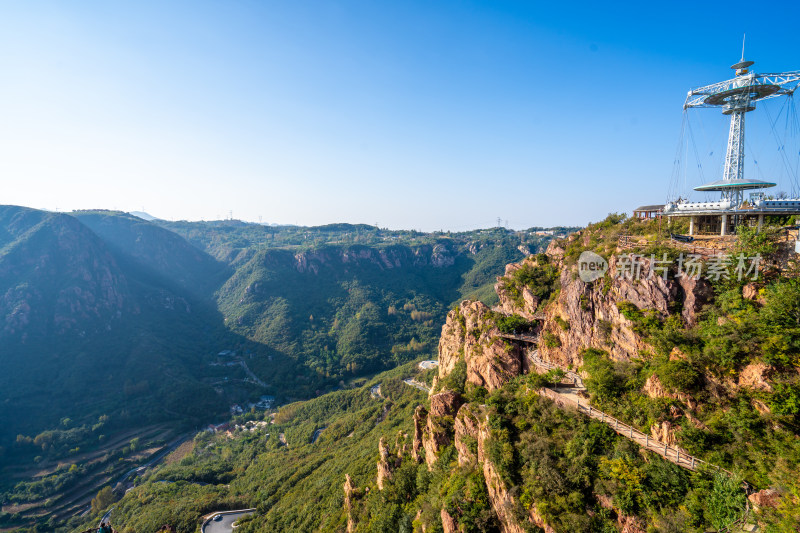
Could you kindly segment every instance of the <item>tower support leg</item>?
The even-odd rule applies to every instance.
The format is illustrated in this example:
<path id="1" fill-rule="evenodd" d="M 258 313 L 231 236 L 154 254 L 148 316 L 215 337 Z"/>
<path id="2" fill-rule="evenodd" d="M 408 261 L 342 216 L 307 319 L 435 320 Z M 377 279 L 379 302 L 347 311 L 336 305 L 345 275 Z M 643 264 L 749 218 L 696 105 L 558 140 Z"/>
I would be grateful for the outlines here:
<path id="1" fill-rule="evenodd" d="M 690 215 L 689 228 L 689 234 L 690 236 L 694 235 L 695 217 L 693 214 L 691 217 Z"/>
<path id="2" fill-rule="evenodd" d="M 725 163 L 723 174 L 723 180 L 728 181 L 735 180 L 743 178 L 744 164 L 744 157 L 745 109 L 734 110 L 731 115 L 731 119 Z M 738 199 L 734 193 L 729 197 L 733 203 Z"/>
<path id="3" fill-rule="evenodd" d="M 758 220 L 757 231 L 760 233 L 763 227 L 764 218 L 764 214 L 762 213 L 758 215 Z"/>
<path id="4" fill-rule="evenodd" d="M 727 230 L 728 216 L 724 213 L 721 218 L 721 231 L 720 235 L 723 236 L 727 235 Z"/>

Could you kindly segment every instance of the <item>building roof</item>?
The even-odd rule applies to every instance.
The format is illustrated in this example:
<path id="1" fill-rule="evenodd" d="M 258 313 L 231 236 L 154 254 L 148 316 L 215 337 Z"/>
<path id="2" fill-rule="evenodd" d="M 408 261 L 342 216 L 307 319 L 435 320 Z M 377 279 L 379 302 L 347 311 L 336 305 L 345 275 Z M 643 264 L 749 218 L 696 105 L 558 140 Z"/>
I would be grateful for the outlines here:
<path id="1" fill-rule="evenodd" d="M 649 205 L 641 206 L 635 209 L 634 212 L 641 211 L 658 211 L 663 210 L 664 206 L 664 204 L 660 204 L 656 205 Z"/>

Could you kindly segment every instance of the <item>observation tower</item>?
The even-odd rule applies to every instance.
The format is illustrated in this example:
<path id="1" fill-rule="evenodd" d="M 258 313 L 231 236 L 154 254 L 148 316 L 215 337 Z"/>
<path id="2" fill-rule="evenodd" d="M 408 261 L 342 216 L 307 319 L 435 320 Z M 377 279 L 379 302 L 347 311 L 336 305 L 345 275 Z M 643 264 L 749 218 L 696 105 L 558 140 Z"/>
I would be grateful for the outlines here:
<path id="1" fill-rule="evenodd" d="M 735 78 L 690 90 L 683 106 L 684 110 L 692 108 L 720 108 L 724 115 L 730 116 L 730 126 L 722 179 L 696 187 L 694 191 L 722 193 L 718 202 L 692 202 L 684 201 L 670 202 L 664 206 L 663 213 L 669 217 L 689 217 L 689 235 L 694 234 L 696 223 L 701 223 L 704 227 L 718 229 L 720 235 L 725 235 L 738 224 L 756 222 L 760 230 L 766 215 L 800 215 L 800 198 L 777 200 L 768 200 L 763 190 L 777 185 L 772 182 L 744 177 L 745 120 L 746 114 L 756 109 L 757 102 L 784 96 L 792 97 L 800 82 L 800 71 L 760 74 L 750 72 L 753 61 L 745 60 L 743 53 L 741 60 L 730 67 L 735 71 Z M 749 200 L 744 199 L 744 191 L 762 191 L 751 192 Z"/>

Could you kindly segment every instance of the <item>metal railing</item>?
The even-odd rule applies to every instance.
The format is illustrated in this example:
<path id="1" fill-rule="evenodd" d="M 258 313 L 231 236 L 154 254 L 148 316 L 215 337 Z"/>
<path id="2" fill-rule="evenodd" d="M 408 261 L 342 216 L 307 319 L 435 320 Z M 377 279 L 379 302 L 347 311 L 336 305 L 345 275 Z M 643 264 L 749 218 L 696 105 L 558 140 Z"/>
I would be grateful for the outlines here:
<path id="1" fill-rule="evenodd" d="M 561 370 L 565 373 L 565 377 L 571 379 L 574 387 L 583 388 L 584 384 L 580 375 L 570 370 L 565 370 L 559 366 L 543 360 L 538 356 L 538 350 L 533 350 L 533 351 L 526 353 L 529 363 L 534 365 L 547 371 L 552 370 Z"/>
<path id="2" fill-rule="evenodd" d="M 655 452 L 671 462 L 687 469 L 694 470 L 705 464 L 709 469 L 724 472 L 730 475 L 734 475 L 729 471 L 695 457 L 675 446 L 671 446 L 657 440 L 608 414 L 589 405 L 585 405 L 553 390 L 548 388 L 539 389 L 539 394 L 548 397 L 561 407 L 570 406 L 594 419 L 601 421 L 613 429 L 619 434 L 626 437 L 649 450 Z"/>
<path id="3" fill-rule="evenodd" d="M 503 338 L 525 342 L 532 343 L 538 343 L 540 339 L 540 335 L 526 334 L 517 334 L 505 333 L 501 333 L 496 336 Z"/>
<path id="4" fill-rule="evenodd" d="M 685 243 L 671 239 L 662 241 L 641 239 L 628 235 L 621 235 L 618 239 L 618 247 L 621 249 L 636 249 L 658 244 L 662 243 L 667 244 L 673 248 L 684 250 L 690 253 L 706 257 L 713 256 L 724 252 L 726 250 L 705 247 L 692 243 Z"/>

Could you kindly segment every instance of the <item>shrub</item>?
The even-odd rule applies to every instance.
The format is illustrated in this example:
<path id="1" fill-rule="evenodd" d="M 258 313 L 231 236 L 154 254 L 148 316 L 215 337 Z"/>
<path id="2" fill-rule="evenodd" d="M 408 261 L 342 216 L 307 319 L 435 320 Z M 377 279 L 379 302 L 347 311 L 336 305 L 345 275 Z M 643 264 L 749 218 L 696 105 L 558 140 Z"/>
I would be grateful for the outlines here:
<path id="1" fill-rule="evenodd" d="M 702 377 L 700 373 L 686 361 L 680 360 L 671 360 L 659 366 L 655 372 L 661 382 L 668 388 L 674 391 L 678 391 L 691 392 L 697 390 L 702 383 Z"/>
<path id="2" fill-rule="evenodd" d="M 460 394 L 464 394 L 467 374 L 466 363 L 464 359 L 461 359 L 455 364 L 453 369 L 442 381 L 442 387 L 446 389 Z"/>
<path id="3" fill-rule="evenodd" d="M 523 288 L 527 288 L 531 293 L 541 304 L 556 294 L 560 287 L 559 280 L 559 270 L 555 266 L 548 264 L 536 264 L 524 263 L 520 268 L 514 271 L 508 276 L 503 279 L 504 287 L 516 304 L 520 306 L 524 305 L 522 294 Z"/>
<path id="4" fill-rule="evenodd" d="M 543 342 L 546 347 L 551 348 L 556 348 L 562 345 L 560 338 L 556 335 L 548 331 L 543 332 Z"/>
<path id="5" fill-rule="evenodd" d="M 516 334 L 528 332 L 532 330 L 535 325 L 533 323 L 516 314 L 513 314 L 508 316 L 500 315 L 496 318 L 495 324 L 500 331 L 507 334 Z"/>

